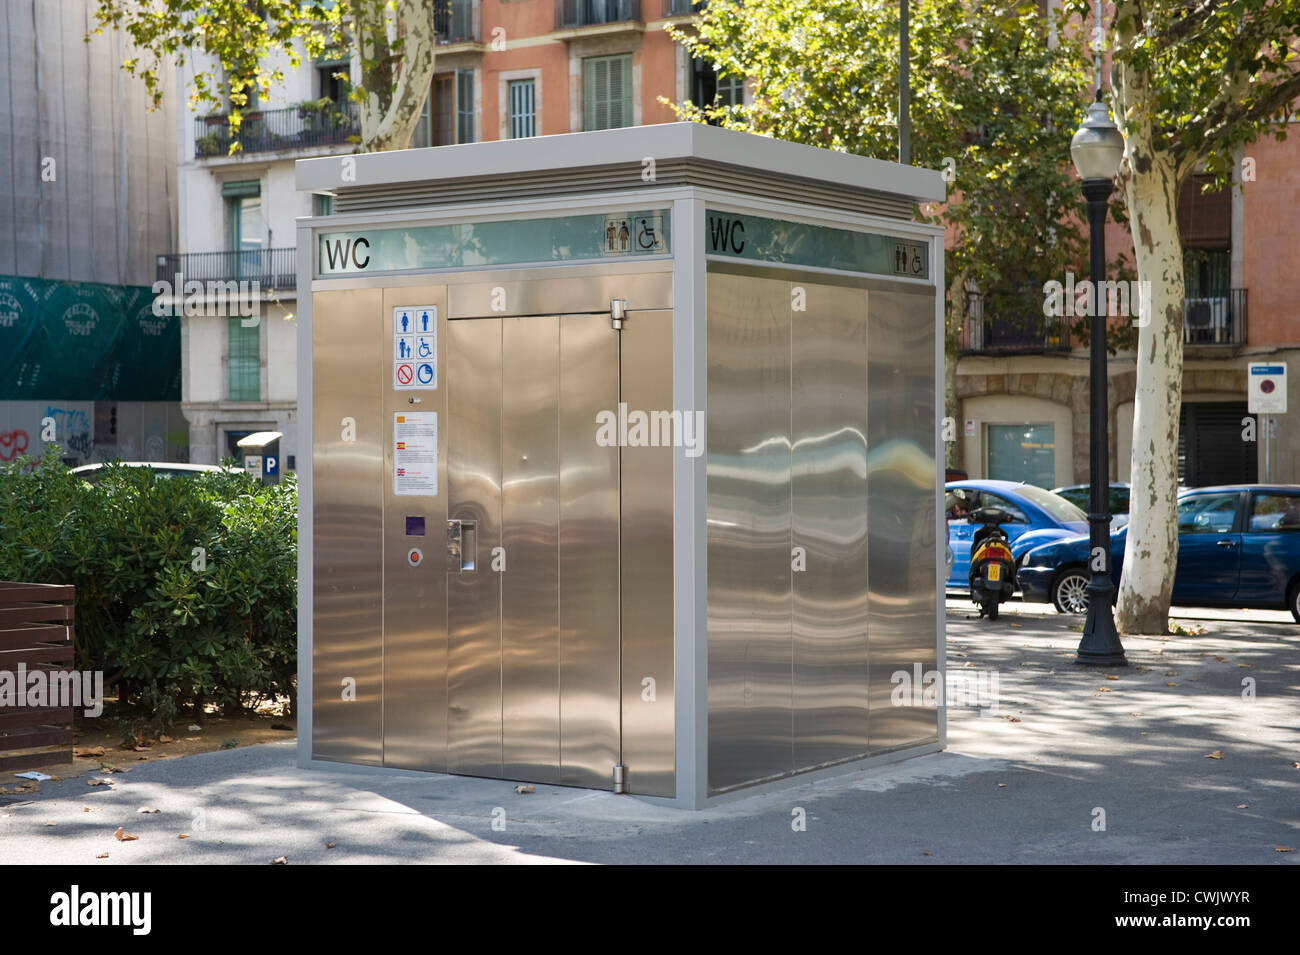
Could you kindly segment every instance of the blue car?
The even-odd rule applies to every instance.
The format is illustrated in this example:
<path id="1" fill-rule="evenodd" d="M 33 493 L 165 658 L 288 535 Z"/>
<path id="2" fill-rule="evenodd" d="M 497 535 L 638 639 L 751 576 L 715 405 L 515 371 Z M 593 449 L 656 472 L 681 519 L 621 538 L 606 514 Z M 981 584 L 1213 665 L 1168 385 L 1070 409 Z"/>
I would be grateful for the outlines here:
<path id="1" fill-rule="evenodd" d="M 956 590 L 968 590 L 972 536 L 978 526 L 968 522 L 967 515 L 976 508 L 988 506 L 1000 507 L 1012 514 L 1012 522 L 1002 526 L 1009 537 L 1012 555 L 1018 561 L 1030 550 L 1046 543 L 1087 532 L 1086 514 L 1062 497 L 1037 486 L 1007 481 L 987 480 L 962 480 L 945 484 L 949 546 L 954 554 L 946 587 Z"/>
<path id="2" fill-rule="evenodd" d="M 1171 602 L 1175 605 L 1270 609 L 1288 609 L 1300 623 L 1300 485 L 1238 485 L 1191 489 L 1179 492 L 1177 513 L 1179 545 Z M 1023 559 L 1017 578 L 1025 601 L 1052 602 L 1060 613 L 1086 613 L 1089 540 L 1085 535 L 1034 548 Z M 1112 576 L 1118 588 L 1128 527 L 1111 533 Z"/>

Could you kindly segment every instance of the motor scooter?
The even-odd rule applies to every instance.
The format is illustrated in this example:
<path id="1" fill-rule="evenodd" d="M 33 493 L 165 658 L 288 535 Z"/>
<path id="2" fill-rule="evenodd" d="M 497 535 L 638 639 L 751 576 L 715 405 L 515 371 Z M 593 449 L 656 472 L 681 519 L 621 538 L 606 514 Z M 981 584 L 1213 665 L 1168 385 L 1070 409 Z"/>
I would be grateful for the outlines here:
<path id="1" fill-rule="evenodd" d="M 997 620 L 999 603 L 1010 598 L 1015 588 L 1015 567 L 1008 536 L 1000 525 L 1011 521 L 1013 516 L 1003 509 L 989 506 L 973 510 L 968 517 L 969 523 L 982 525 L 973 533 L 969 578 L 971 600 L 980 606 L 980 617 Z"/>

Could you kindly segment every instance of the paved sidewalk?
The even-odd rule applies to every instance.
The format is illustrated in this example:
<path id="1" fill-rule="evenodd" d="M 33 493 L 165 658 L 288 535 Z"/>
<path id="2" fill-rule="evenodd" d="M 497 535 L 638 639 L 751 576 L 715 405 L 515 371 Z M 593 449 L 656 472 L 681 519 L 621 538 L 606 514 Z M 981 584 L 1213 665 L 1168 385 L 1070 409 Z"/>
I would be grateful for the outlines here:
<path id="1" fill-rule="evenodd" d="M 289 741 L 136 766 L 110 788 L 86 786 L 91 774 L 43 784 L 39 794 L 0 797 L 0 862 L 111 865 L 125 863 L 267 863 L 283 855 L 290 863 L 535 862 L 1219 863 L 1296 864 L 1300 850 L 1300 627 L 1278 614 L 1191 612 L 1180 618 L 1207 631 L 1204 635 L 1125 639 L 1132 666 L 1108 672 L 1082 668 L 1072 663 L 1081 618 L 1065 618 L 1032 605 L 1009 604 L 998 622 L 979 621 L 969 602 L 950 600 L 948 617 L 949 671 L 989 669 L 999 672 L 1001 716 L 952 709 L 947 752 L 746 799 L 698 813 L 664 809 L 608 793 L 540 786 L 530 795 L 516 795 L 510 783 L 443 776 L 389 776 L 297 769 Z M 806 811 L 807 831 L 792 831 L 792 810 Z M 118 843 L 112 835 L 120 825 L 140 838 Z M 1254 679 L 1256 699 L 1243 699 L 1243 679 Z M 1093 830 L 1101 809 L 1106 830 Z"/>

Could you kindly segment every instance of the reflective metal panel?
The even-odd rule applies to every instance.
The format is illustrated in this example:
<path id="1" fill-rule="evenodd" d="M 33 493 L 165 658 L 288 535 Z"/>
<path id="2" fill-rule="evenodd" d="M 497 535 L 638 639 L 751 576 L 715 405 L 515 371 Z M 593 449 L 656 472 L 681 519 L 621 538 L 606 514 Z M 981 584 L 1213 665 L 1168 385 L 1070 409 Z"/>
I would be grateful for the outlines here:
<path id="1" fill-rule="evenodd" d="M 711 268 L 708 275 L 707 356 L 708 397 L 707 506 L 708 534 L 709 788 L 713 791 L 792 771 L 791 512 L 790 487 L 790 283 L 782 281 L 730 274 Z"/>
<path id="2" fill-rule="evenodd" d="M 791 397 L 793 546 L 803 549 L 793 574 L 794 714 L 794 766 L 804 769 L 865 754 L 867 750 L 867 390 L 867 293 L 863 289 L 794 281 L 806 310 L 793 312 Z"/>
<path id="3" fill-rule="evenodd" d="M 636 310 L 671 307 L 671 282 L 667 271 L 592 274 L 587 269 L 580 275 L 574 270 L 569 274 L 555 278 L 515 280 L 488 275 L 476 282 L 451 284 L 448 293 L 449 317 L 453 319 L 493 316 L 547 315 L 608 310 L 611 298 L 627 300 L 629 309 Z"/>
<path id="4" fill-rule="evenodd" d="M 508 565 L 501 575 L 502 771 L 505 777 L 544 782 L 559 782 L 559 602 L 558 373 L 558 317 L 502 318 L 502 545 Z"/>
<path id="5" fill-rule="evenodd" d="M 445 519 L 447 509 L 445 379 L 437 390 L 394 391 L 391 376 L 383 376 L 385 445 L 383 490 L 384 496 L 384 766 L 445 772 L 447 766 L 446 711 L 447 664 L 446 599 L 447 576 L 444 569 Z M 394 495 L 393 468 L 395 414 L 407 411 L 438 414 L 438 497 Z M 430 305 L 437 306 L 437 368 L 446 369 L 446 325 L 443 287 L 386 289 L 383 306 L 383 342 L 391 349 L 393 310 L 398 305 Z M 419 548 L 425 557 L 416 567 L 407 560 L 411 548 Z M 422 529 L 422 537 L 409 534 Z"/>
<path id="6" fill-rule="evenodd" d="M 382 761 L 382 670 L 381 541 L 383 430 L 381 418 L 380 389 L 383 339 L 380 290 L 355 290 L 315 294 L 313 301 L 313 417 L 314 557 L 312 757 L 373 765 Z"/>
<path id="7" fill-rule="evenodd" d="M 673 462 L 674 448 L 662 446 L 624 447 L 622 466 L 622 688 L 623 761 L 627 767 L 627 788 L 630 793 L 670 797 L 675 795 L 674 745 L 673 516 Z M 691 416 L 694 409 L 673 409 L 672 350 L 672 311 L 634 313 L 621 333 L 622 399 L 629 410 L 658 411 L 677 410 Z M 692 422 L 691 436 L 704 440 Z"/>
<path id="8" fill-rule="evenodd" d="M 902 287 L 877 291 L 874 286 L 868 294 L 869 319 L 868 336 L 869 439 L 868 448 L 870 619 L 870 745 L 873 752 L 936 738 L 939 715 L 933 706 L 891 706 L 891 675 L 901 670 L 913 677 L 918 663 L 922 674 L 936 666 L 936 452 L 934 357 L 935 347 L 934 291 L 930 289 L 907 290 Z"/>
<path id="9" fill-rule="evenodd" d="M 558 416 L 559 510 L 559 675 L 560 783 L 609 789 L 614 765 L 618 760 L 619 584 L 618 544 L 619 496 L 617 443 L 597 443 L 597 415 L 602 411 L 616 414 L 618 379 L 618 336 L 607 315 L 570 315 L 559 318 Z"/>
<path id="10" fill-rule="evenodd" d="M 502 321 L 488 320 L 446 323 L 447 385 L 447 520 L 475 521 L 473 571 L 447 570 L 448 670 L 447 674 L 448 770 L 456 774 L 501 776 L 501 575 L 491 569 L 492 549 L 501 545 L 501 476 Z M 425 557 L 440 568 L 443 564 L 444 547 Z M 445 534 L 445 528 L 433 527 L 434 534 Z"/>

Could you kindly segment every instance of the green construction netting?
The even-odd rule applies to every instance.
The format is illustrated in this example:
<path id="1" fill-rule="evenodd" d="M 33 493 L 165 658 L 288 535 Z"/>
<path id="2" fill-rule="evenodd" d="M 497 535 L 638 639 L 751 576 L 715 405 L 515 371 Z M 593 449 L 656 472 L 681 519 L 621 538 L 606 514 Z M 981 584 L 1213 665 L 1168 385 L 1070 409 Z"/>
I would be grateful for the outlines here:
<path id="1" fill-rule="evenodd" d="M 64 399 L 79 400 L 178 401 L 181 396 L 180 317 L 153 315 L 153 296 L 151 288 L 0 276 L 0 400 Z"/>

